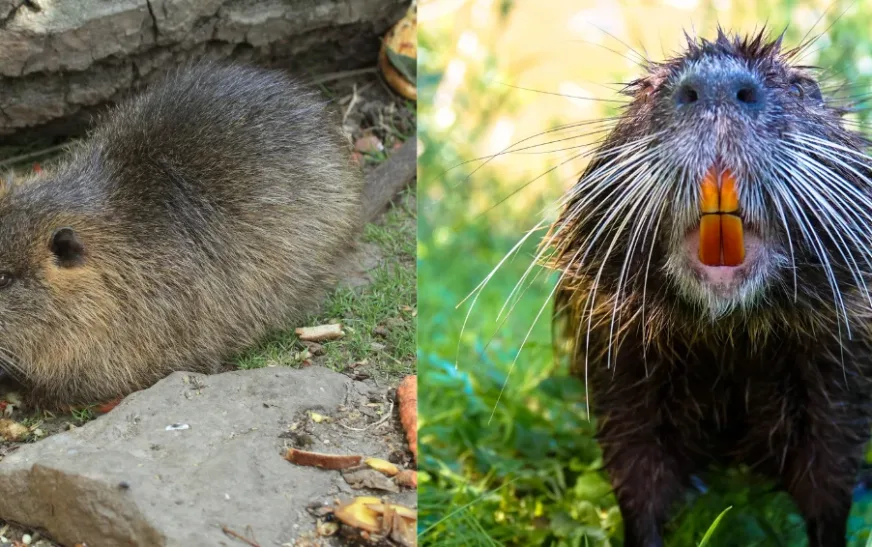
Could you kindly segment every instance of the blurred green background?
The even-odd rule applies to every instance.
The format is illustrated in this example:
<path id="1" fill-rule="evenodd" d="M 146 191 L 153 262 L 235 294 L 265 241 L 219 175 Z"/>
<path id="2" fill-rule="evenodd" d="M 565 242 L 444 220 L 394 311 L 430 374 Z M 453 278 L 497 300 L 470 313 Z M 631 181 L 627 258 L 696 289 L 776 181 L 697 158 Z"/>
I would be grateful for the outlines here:
<path id="1" fill-rule="evenodd" d="M 683 29 L 711 39 L 717 21 L 728 29 L 749 33 L 766 23 L 777 32 L 789 24 L 785 44 L 797 45 L 806 33 L 823 34 L 808 51 L 802 62 L 826 67 L 824 90 L 843 98 L 865 98 L 872 90 L 872 2 L 644 0 L 425 0 L 419 3 L 419 221 L 418 225 L 420 425 L 420 540 L 422 545 L 554 545 L 621 546 L 620 515 L 600 466 L 600 457 L 585 410 L 583 386 L 556 363 L 551 350 L 549 294 L 555 278 L 537 270 L 506 320 L 497 321 L 499 310 L 531 262 L 537 237 L 531 237 L 514 259 L 506 262 L 479 296 L 461 337 L 468 304 L 457 307 L 537 221 L 554 216 L 554 202 L 583 169 L 576 146 L 592 142 L 585 127 L 542 133 L 565 124 L 612 116 L 623 100 L 615 91 L 641 71 L 629 46 L 657 60 L 680 50 Z M 668 545 L 698 546 L 720 513 L 732 506 L 707 541 L 710 546 L 805 546 L 802 523 L 789 498 L 738 469 L 711 477 L 706 494 L 694 493 L 669 524 Z M 872 511 L 869 494 L 858 490 L 850 524 L 852 546 L 871 545 Z M 518 146 L 485 165 L 470 160 L 499 152 L 515 142 Z M 854 118 L 866 122 L 865 101 Z M 528 330 L 531 334 L 519 357 L 517 353 Z"/>

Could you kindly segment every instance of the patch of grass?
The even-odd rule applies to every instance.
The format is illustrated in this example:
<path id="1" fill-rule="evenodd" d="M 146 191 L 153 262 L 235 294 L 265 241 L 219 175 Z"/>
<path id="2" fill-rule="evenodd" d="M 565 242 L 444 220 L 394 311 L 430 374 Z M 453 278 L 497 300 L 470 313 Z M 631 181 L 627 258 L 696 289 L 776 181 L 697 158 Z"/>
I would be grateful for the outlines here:
<path id="1" fill-rule="evenodd" d="M 316 363 L 339 371 L 347 369 L 351 364 L 366 362 L 366 371 L 382 377 L 399 378 L 415 371 L 416 298 L 415 245 L 415 229 L 414 194 L 412 190 L 406 192 L 384 216 L 380 223 L 366 225 L 362 241 L 378 245 L 384 259 L 371 273 L 372 282 L 368 285 L 354 288 L 340 287 L 331 294 L 319 313 L 310 317 L 305 323 L 311 325 L 338 321 L 342 323 L 346 334 L 343 338 L 322 343 L 323 356 L 316 358 Z M 258 368 L 266 366 L 300 366 L 311 357 L 292 329 L 275 334 L 263 343 L 243 353 L 235 362 L 238 367 L 244 369 Z"/>
<path id="2" fill-rule="evenodd" d="M 383 150 L 374 151 L 366 152 L 362 153 L 362 157 L 365 164 L 374 166 L 383 163 L 387 160 L 388 156 L 387 152 Z"/>
<path id="3" fill-rule="evenodd" d="M 96 418 L 96 415 L 92 407 L 87 407 L 80 409 L 74 410 L 70 413 L 73 419 L 77 425 L 82 425 Z"/>

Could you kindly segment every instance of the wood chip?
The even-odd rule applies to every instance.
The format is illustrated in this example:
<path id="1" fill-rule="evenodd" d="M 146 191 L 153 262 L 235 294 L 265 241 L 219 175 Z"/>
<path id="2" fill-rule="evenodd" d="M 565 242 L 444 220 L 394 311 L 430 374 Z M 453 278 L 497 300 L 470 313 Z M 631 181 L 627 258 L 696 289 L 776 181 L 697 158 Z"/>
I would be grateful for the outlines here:
<path id="1" fill-rule="evenodd" d="M 340 338 L 344 335 L 341 324 L 338 323 L 308 327 L 297 328 L 295 332 L 302 341 L 307 341 L 318 342 L 328 340 L 332 340 Z"/>
<path id="2" fill-rule="evenodd" d="M 335 515 L 340 521 L 349 526 L 372 533 L 376 533 L 380 532 L 382 527 L 380 515 L 367 507 L 367 503 L 381 503 L 379 498 L 371 497 L 360 497 L 348 502 L 344 503 L 337 506 L 334 512 Z"/>
<path id="3" fill-rule="evenodd" d="M 352 468 L 359 465 L 362 459 L 360 455 L 340 455 L 320 453 L 304 451 L 293 448 L 289 448 L 284 457 L 289 461 L 299 465 L 317 467 L 324 469 L 336 470 Z"/>
<path id="4" fill-rule="evenodd" d="M 371 468 L 384 474 L 391 477 L 397 475 L 400 471 L 397 466 L 390 462 L 379 458 L 368 458 L 363 462 Z"/>
<path id="5" fill-rule="evenodd" d="M 403 470 L 396 475 L 394 479 L 399 486 L 415 489 L 417 488 L 417 472 L 413 470 Z"/>
<path id="6" fill-rule="evenodd" d="M 417 376 L 414 375 L 405 377 L 397 389 L 397 396 L 399 403 L 399 412 L 401 423 L 406 433 L 410 449 L 416 461 L 418 456 L 417 449 Z"/>

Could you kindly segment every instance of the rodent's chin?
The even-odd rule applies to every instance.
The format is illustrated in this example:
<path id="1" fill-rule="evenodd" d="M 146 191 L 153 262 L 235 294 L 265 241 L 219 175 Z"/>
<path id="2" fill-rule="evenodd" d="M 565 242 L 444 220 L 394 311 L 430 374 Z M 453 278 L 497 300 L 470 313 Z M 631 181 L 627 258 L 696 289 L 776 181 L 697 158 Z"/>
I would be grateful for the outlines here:
<path id="1" fill-rule="evenodd" d="M 772 262 L 769 258 L 772 253 L 765 241 L 753 232 L 747 230 L 744 237 L 745 251 L 744 261 L 738 266 L 711 266 L 703 264 L 699 258 L 700 232 L 698 228 L 694 228 L 686 234 L 681 246 L 668 262 L 667 268 L 676 280 L 684 297 L 689 298 L 709 308 L 714 316 L 720 315 L 737 307 L 743 307 L 752 303 L 761 293 Z"/>

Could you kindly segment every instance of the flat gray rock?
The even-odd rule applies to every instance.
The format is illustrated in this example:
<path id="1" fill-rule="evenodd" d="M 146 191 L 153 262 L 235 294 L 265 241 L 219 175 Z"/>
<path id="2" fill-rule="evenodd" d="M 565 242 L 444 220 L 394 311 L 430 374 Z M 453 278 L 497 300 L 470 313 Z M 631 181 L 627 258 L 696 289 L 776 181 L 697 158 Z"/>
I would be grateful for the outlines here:
<path id="1" fill-rule="evenodd" d="M 286 544 L 314 526 L 314 520 L 305 510 L 311 503 L 326 503 L 337 497 L 367 494 L 350 490 L 339 472 L 296 466 L 281 457 L 287 446 L 340 454 L 388 457 L 401 441 L 392 417 L 379 423 L 355 410 L 385 397 L 365 385 L 324 368 L 312 367 L 303 369 L 271 368 L 211 375 L 176 372 L 147 390 L 134 393 L 109 413 L 79 428 L 21 447 L 0 462 L 0 518 L 44 529 L 56 540 L 64 544 L 86 543 L 89 547 L 138 545 L 159 546 L 241 545 L 221 531 L 224 526 L 265 546 Z M 312 422 L 309 410 L 330 417 L 322 423 Z M 400 500 L 414 505 L 414 492 L 409 491 Z M 343 426 L 344 419 L 360 427 Z"/>

